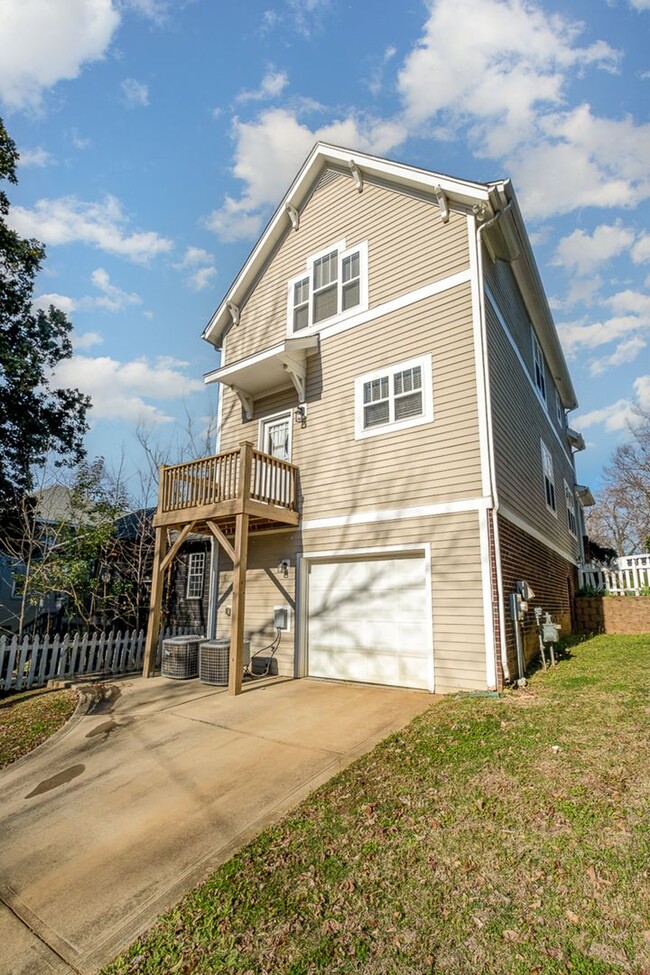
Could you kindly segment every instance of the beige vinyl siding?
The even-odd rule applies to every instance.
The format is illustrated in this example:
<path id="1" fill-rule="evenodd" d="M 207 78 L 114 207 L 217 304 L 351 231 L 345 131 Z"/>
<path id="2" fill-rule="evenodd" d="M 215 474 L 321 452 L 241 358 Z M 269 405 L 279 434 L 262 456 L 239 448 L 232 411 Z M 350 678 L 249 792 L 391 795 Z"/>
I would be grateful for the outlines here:
<path id="1" fill-rule="evenodd" d="M 286 602 L 294 607 L 296 558 L 300 554 L 369 549 L 382 552 L 389 546 L 417 546 L 428 542 L 431 547 L 431 575 L 432 619 L 436 692 L 483 689 L 487 684 L 478 514 L 468 512 L 325 529 L 271 533 L 251 536 L 247 577 L 245 629 L 254 651 L 269 643 L 273 635 L 272 622 L 273 608 Z M 224 611 L 231 603 L 232 570 L 222 551 L 219 560 L 219 589 L 218 634 L 228 636 L 230 631 L 230 618 Z M 295 617 L 292 611 L 292 631 L 283 635 L 278 657 L 280 674 L 294 676 L 296 638 Z M 279 561 L 290 558 L 289 578 L 285 579 L 278 571 Z"/>
<path id="2" fill-rule="evenodd" d="M 452 212 L 448 224 L 442 224 L 437 203 L 423 200 L 376 183 L 366 182 L 362 193 L 358 193 L 350 176 L 339 174 L 312 194 L 300 216 L 299 231 L 287 230 L 247 298 L 242 304 L 240 323 L 227 334 L 225 366 L 271 346 L 286 336 L 288 281 L 305 270 L 310 256 L 343 239 L 348 249 L 364 240 L 369 240 L 368 266 L 369 308 L 458 272 L 468 265 L 467 223 L 465 215 Z"/>
<path id="3" fill-rule="evenodd" d="M 572 487 L 574 480 L 573 470 L 553 431 L 556 425 L 543 409 L 531 384 L 531 379 L 518 360 L 489 302 L 486 305 L 497 488 L 500 502 L 574 559 L 578 557 L 578 542 L 569 534 L 564 493 L 564 478 Z M 553 459 L 557 517 L 553 516 L 546 505 L 540 441 L 544 442 Z"/>
<path id="4" fill-rule="evenodd" d="M 308 360 L 306 427 L 294 423 L 292 462 L 300 467 L 304 519 L 389 507 L 396 508 L 475 497 L 481 494 L 481 481 L 470 285 L 463 285 L 321 342 L 321 351 Z M 432 369 L 433 421 L 402 431 L 390 431 L 365 439 L 355 440 L 355 378 L 365 373 L 430 353 Z M 224 390 L 221 450 L 227 450 L 246 438 L 258 441 L 259 419 L 297 405 L 296 392 L 288 389 L 256 402 L 255 419 L 243 422 L 241 408 L 233 393 Z"/>

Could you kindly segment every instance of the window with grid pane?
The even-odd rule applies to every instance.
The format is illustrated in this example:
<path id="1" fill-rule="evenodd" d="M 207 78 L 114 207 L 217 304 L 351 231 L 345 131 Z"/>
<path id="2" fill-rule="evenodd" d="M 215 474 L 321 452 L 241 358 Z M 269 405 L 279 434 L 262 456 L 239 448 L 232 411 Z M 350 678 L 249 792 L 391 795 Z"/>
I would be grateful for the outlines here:
<path id="1" fill-rule="evenodd" d="M 336 314 L 338 310 L 338 251 L 334 251 L 316 260 L 313 266 L 313 322 L 317 323 Z"/>
<path id="2" fill-rule="evenodd" d="M 340 241 L 329 250 L 308 259 L 306 263 L 308 272 L 289 281 L 289 333 L 298 332 L 367 306 L 366 271 L 367 244 L 363 242 L 352 250 L 345 250 L 345 241 Z"/>
<path id="3" fill-rule="evenodd" d="M 542 442 L 541 444 L 542 464 L 546 505 L 554 513 L 556 513 L 556 501 L 554 475 L 554 469 L 552 456 L 546 445 Z"/>
<path id="4" fill-rule="evenodd" d="M 356 391 L 356 438 L 388 430 L 405 428 L 432 420 L 431 371 L 431 356 L 424 356 L 358 378 L 355 383 Z"/>
<path id="5" fill-rule="evenodd" d="M 389 378 L 385 376 L 370 381 L 364 384 L 364 428 L 375 426 L 389 422 Z"/>
<path id="6" fill-rule="evenodd" d="M 201 552 L 194 552 L 189 555 L 188 563 L 187 584 L 186 595 L 188 599 L 199 599 L 203 594 L 203 589 L 205 565 L 205 553 Z"/>
<path id="7" fill-rule="evenodd" d="M 293 306 L 294 310 L 293 317 L 293 327 L 294 331 L 298 331 L 309 326 L 309 278 L 305 277 L 300 281 L 294 284 Z"/>
<path id="8" fill-rule="evenodd" d="M 565 480 L 564 482 L 565 500 L 567 512 L 567 522 L 570 533 L 575 537 L 577 537 L 577 529 L 576 506 L 574 494 L 569 485 Z"/>
<path id="9" fill-rule="evenodd" d="M 531 329 L 535 385 L 546 402 L 546 384 L 544 358 L 541 348 L 535 335 Z"/>

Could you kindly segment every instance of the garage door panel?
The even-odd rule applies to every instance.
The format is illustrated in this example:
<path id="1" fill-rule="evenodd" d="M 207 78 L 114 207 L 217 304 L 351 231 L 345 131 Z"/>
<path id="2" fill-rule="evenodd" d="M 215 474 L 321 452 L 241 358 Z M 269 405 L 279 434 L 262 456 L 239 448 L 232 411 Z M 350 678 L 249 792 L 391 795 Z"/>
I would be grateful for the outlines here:
<path id="1" fill-rule="evenodd" d="M 431 638 L 430 597 L 427 585 L 423 557 L 350 560 L 338 563 L 312 563 L 310 570 L 309 603 L 309 673 L 318 677 L 427 688 L 431 686 Z"/>

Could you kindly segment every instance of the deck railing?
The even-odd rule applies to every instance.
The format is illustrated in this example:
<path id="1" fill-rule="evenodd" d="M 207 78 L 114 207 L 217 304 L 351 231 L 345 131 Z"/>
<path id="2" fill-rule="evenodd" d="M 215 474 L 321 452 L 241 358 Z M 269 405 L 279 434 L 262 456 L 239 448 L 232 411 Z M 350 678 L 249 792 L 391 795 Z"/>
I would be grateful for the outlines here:
<path id="1" fill-rule="evenodd" d="M 242 498 L 249 498 L 267 504 L 273 504 L 293 511 L 297 510 L 297 483 L 298 467 L 257 450 L 247 443 L 240 447 L 220 454 L 177 465 L 161 468 L 159 495 L 159 511 L 164 513 L 185 510 Z"/>
<path id="2" fill-rule="evenodd" d="M 579 568 L 580 586 L 614 594 L 642 594 L 650 590 L 650 554 L 645 554 L 630 556 L 621 556 L 614 560 L 610 566 L 586 564 Z"/>

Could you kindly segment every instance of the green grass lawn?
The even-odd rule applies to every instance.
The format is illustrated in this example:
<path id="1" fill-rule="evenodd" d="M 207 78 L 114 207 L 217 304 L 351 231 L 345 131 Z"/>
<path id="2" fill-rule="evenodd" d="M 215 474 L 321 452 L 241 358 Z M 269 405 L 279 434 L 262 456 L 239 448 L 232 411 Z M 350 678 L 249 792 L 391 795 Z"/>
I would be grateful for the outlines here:
<path id="1" fill-rule="evenodd" d="M 48 738 L 64 725 L 76 708 L 78 696 L 74 690 L 49 690 L 45 688 L 0 697 L 0 770 L 27 753 Z"/>
<path id="2" fill-rule="evenodd" d="M 527 688 L 495 697 L 456 697 L 435 701 L 429 711 L 317 791 L 275 827 L 269 829 L 185 898 L 105 973 L 221 973 L 295 975 L 310 973 L 472 973 L 607 975 L 620 972 L 648 975 L 650 966 L 650 637 L 600 637 L 569 647 L 556 669 L 534 675 Z"/>

